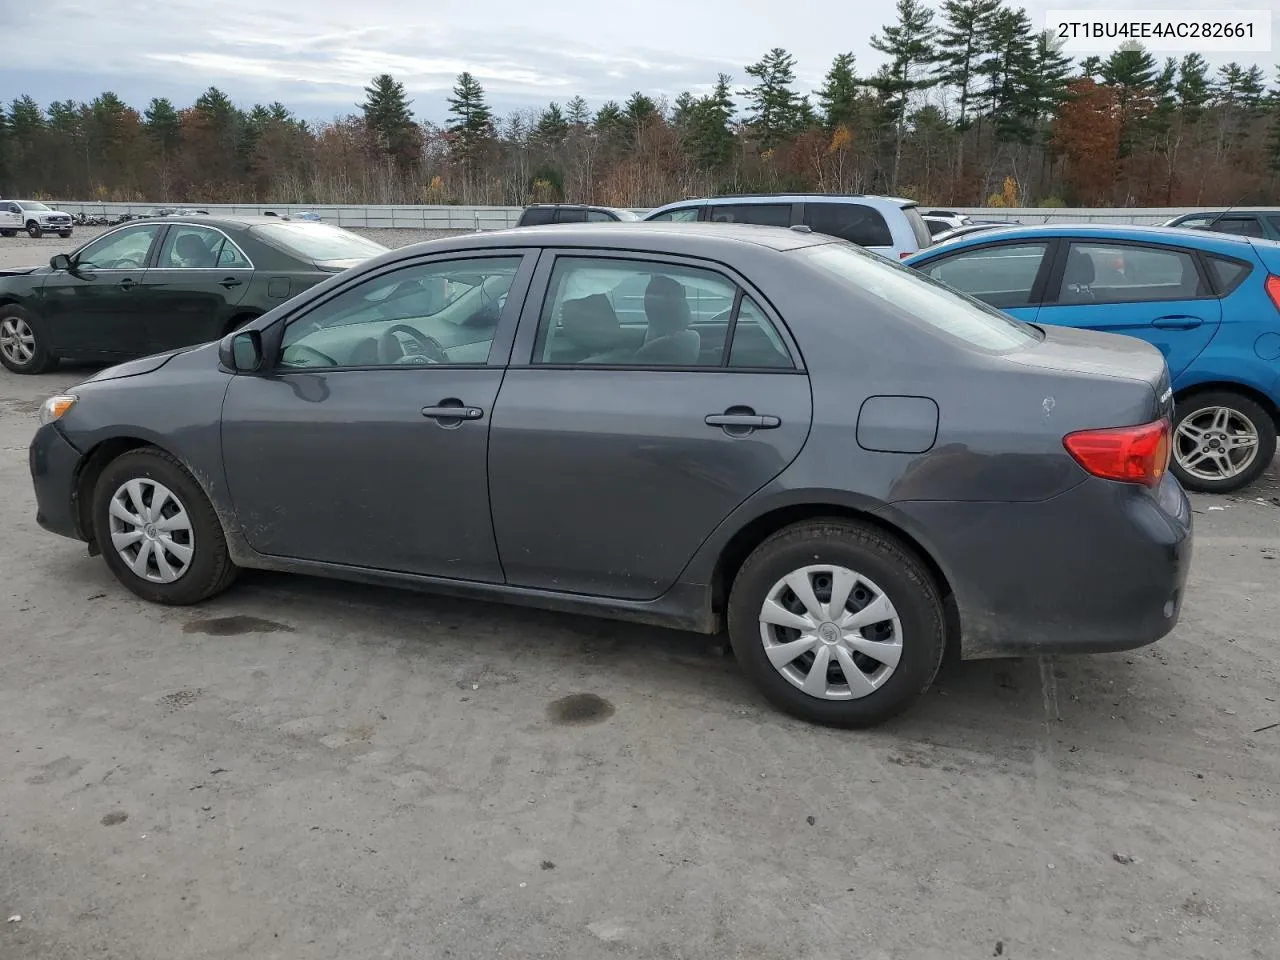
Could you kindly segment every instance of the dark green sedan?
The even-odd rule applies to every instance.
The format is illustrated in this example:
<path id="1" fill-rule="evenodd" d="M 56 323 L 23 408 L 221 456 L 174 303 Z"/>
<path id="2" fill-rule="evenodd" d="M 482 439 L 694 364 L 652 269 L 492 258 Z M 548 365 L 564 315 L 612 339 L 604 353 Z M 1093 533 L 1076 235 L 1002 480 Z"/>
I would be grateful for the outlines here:
<path id="1" fill-rule="evenodd" d="M 0 363 L 15 373 L 33 374 L 48 371 L 61 359 L 114 362 L 211 341 L 330 276 L 387 250 L 382 245 L 328 224 L 271 217 L 236 217 L 193 215 L 132 222 L 101 235 L 70 254 L 55 255 L 48 266 L 0 270 Z"/>

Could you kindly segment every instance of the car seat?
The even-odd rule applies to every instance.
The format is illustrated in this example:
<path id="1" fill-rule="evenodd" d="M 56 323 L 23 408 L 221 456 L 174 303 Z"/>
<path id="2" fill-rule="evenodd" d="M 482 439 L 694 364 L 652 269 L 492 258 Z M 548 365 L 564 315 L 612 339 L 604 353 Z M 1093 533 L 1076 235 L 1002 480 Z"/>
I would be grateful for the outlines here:
<path id="1" fill-rule="evenodd" d="M 683 285 L 668 276 L 656 275 L 650 281 L 644 294 L 644 309 L 648 324 L 645 343 L 635 353 L 633 362 L 639 365 L 680 366 L 692 366 L 697 365 L 701 349 L 701 338 L 697 331 L 691 329 L 692 317 Z"/>

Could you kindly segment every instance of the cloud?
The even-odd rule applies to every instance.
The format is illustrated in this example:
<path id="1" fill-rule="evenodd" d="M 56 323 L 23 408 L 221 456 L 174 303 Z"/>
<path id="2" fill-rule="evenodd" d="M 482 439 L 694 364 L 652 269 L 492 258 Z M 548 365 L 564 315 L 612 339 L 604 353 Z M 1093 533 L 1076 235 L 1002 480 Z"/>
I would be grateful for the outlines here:
<path id="1" fill-rule="evenodd" d="M 423 5 L 391 0 L 167 0 L 158 6 L 144 0 L 0 0 L 0 20 L 6 27 L 7 51 L 0 65 L 0 88 L 32 93 L 45 103 L 53 99 L 87 100 L 108 88 L 139 106 L 155 95 L 186 103 L 212 83 L 240 103 L 280 100 L 305 116 L 322 119 L 354 110 L 372 76 L 386 71 L 405 84 L 420 117 L 438 121 L 445 117 L 445 99 L 459 72 L 476 75 L 499 112 L 582 95 L 595 107 L 607 99 L 623 100 L 634 90 L 672 99 L 682 90 L 706 91 L 721 71 L 746 84 L 745 66 L 778 44 L 796 54 L 798 87 L 815 89 L 835 54 L 852 50 L 863 73 L 871 73 L 884 58 L 869 47 L 870 37 L 894 19 L 894 0 L 784 0 L 649 0 L 609 4 L 594 0 L 438 0 Z M 1032 0 L 1025 5 L 1038 27 L 1055 0 Z M 1109 0 L 1075 0 L 1067 6 L 1105 8 Z M 49 68 L 51 49 L 66 69 Z"/>

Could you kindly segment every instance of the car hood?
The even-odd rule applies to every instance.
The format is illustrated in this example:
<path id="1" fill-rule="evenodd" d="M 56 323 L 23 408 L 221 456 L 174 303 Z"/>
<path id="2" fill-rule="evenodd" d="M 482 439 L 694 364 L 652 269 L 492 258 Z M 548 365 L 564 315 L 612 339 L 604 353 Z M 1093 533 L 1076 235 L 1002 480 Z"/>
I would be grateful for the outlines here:
<path id="1" fill-rule="evenodd" d="M 45 219 L 53 217 L 60 217 L 71 218 L 70 214 L 60 210 L 47 210 L 43 211 L 24 211 L 24 215 L 29 216 L 33 216 L 39 219 Z"/>
<path id="2" fill-rule="evenodd" d="M 8 276 L 20 276 L 50 272 L 50 268 L 46 266 L 29 266 L 27 267 L 8 267 L 0 268 L 0 278 Z"/>
<path id="3" fill-rule="evenodd" d="M 126 378 L 151 373 L 159 369 L 176 356 L 190 351 L 198 347 L 186 347 L 133 360 L 104 369 L 88 379 L 83 383 L 92 383 Z"/>

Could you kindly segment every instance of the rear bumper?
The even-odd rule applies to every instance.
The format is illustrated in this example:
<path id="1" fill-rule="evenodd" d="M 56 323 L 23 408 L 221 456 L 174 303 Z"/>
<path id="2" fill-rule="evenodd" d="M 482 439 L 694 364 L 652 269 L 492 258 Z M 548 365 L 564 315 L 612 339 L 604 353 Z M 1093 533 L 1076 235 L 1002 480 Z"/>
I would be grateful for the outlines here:
<path id="1" fill-rule="evenodd" d="M 1151 644 L 1168 634 L 1178 622 L 1192 554 L 1191 505 L 1173 477 L 1167 475 L 1155 492 L 1093 478 L 1051 500 L 1032 503 L 975 503 L 913 502 L 894 505 L 929 534 L 930 543 L 951 580 L 960 619 L 962 657 L 966 659 L 1125 650 Z"/>
<path id="2" fill-rule="evenodd" d="M 80 529 L 75 492 L 76 480 L 82 458 L 80 452 L 69 443 L 52 423 L 38 429 L 29 449 L 29 463 L 37 504 L 37 523 L 46 530 L 72 539 L 87 541 L 87 534 Z"/>

